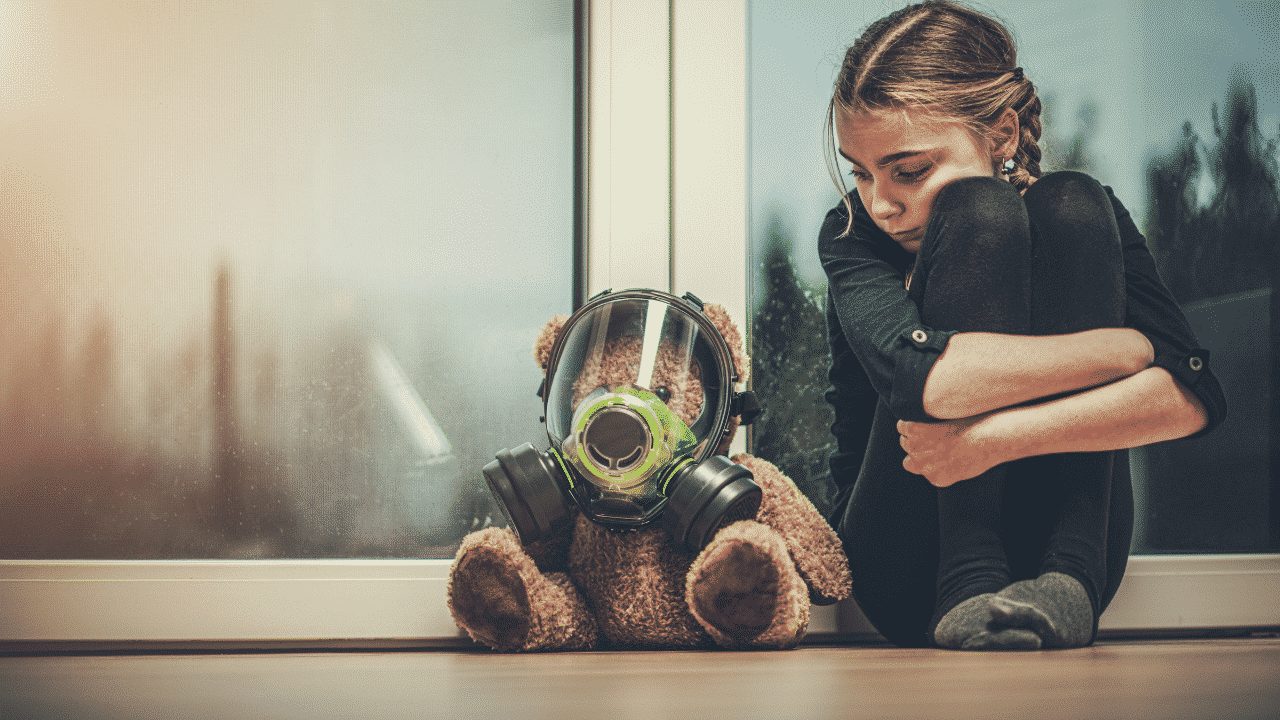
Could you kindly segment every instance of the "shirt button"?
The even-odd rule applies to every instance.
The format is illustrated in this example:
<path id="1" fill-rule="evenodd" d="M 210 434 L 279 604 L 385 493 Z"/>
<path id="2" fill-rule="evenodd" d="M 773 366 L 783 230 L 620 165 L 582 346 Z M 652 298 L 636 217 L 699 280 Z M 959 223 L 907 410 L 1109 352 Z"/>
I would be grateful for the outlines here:
<path id="1" fill-rule="evenodd" d="M 1188 360 L 1188 364 L 1190 368 L 1194 371 L 1200 371 L 1203 366 L 1203 362 L 1201 358 L 1197 356 L 1191 356 Z"/>
<path id="2" fill-rule="evenodd" d="M 911 333 L 911 337 L 914 342 L 919 343 L 925 343 L 928 339 L 928 335 L 924 330 L 920 329 L 916 329 Z"/>

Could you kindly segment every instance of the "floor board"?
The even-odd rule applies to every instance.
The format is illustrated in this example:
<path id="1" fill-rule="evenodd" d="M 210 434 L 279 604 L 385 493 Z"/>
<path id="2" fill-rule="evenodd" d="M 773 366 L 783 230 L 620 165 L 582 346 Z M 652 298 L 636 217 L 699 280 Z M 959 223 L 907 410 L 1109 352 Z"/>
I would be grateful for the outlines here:
<path id="1" fill-rule="evenodd" d="M 821 717 L 956 718 L 1280 718 L 1280 638 L 1107 641 L 1085 650 L 983 653 L 843 646 L 802 648 L 783 652 L 602 652 L 504 656 L 483 651 L 349 652 L 0 657 L 0 718 L 378 718 L 382 717 L 501 718 L 817 718 Z"/>

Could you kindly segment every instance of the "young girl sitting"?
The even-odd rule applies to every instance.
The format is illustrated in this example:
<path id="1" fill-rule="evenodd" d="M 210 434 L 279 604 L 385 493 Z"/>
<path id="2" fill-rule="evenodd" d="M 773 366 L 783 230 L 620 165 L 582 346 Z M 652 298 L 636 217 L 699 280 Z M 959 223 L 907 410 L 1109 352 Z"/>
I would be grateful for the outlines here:
<path id="1" fill-rule="evenodd" d="M 1134 519 L 1127 448 L 1209 432 L 1226 413 L 1222 391 L 1181 311 L 1161 281 L 1141 233 L 1112 191 L 1081 172 L 1040 173 L 1041 100 L 1017 60 L 1013 40 L 1001 23 L 954 1 L 913 4 L 872 24 L 847 52 L 830 102 L 828 137 L 852 168 L 854 190 L 828 214 L 820 233 L 820 256 L 830 284 L 827 303 L 836 450 L 829 463 L 839 491 L 832 517 L 852 564 L 854 597 L 875 627 L 894 644 L 972 649 L 1072 647 L 1089 645 L 1124 573 Z"/>

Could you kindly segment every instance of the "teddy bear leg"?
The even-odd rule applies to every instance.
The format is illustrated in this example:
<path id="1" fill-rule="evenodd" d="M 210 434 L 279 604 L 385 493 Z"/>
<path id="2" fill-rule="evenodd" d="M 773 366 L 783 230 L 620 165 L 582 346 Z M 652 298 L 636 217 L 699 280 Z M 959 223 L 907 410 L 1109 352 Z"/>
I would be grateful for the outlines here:
<path id="1" fill-rule="evenodd" d="M 795 646 L 803 636 L 809 621 L 810 604 L 807 587 L 798 573 L 781 536 L 772 528 L 755 521 L 747 520 L 734 523 L 720 530 L 694 561 L 688 574 L 686 600 L 692 614 L 721 647 L 763 647 L 782 648 Z"/>
<path id="2" fill-rule="evenodd" d="M 591 648 L 596 645 L 598 636 L 596 623 L 584 599 L 564 572 L 542 573 L 509 529 L 487 528 L 468 535 L 463 541 L 450 571 L 447 593 L 448 605 L 455 622 L 473 639 L 494 649 L 520 651 Z"/>

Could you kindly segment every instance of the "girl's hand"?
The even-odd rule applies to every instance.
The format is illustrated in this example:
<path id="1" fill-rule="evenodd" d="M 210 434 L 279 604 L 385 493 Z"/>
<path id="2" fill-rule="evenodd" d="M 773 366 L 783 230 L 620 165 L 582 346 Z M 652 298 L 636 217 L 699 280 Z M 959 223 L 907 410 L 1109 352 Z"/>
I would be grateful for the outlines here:
<path id="1" fill-rule="evenodd" d="M 977 476 L 994 466 L 1006 461 L 999 441 L 984 432 L 983 415 L 953 420 L 927 423 L 900 420 L 897 424 L 901 445 L 907 454 L 902 466 L 908 471 L 923 476 L 933 485 L 942 488 Z"/>

